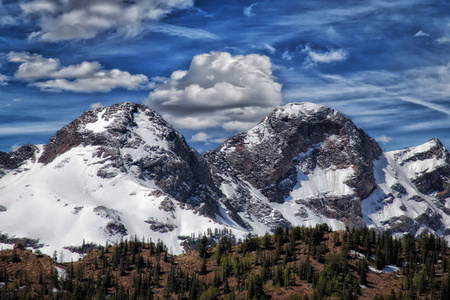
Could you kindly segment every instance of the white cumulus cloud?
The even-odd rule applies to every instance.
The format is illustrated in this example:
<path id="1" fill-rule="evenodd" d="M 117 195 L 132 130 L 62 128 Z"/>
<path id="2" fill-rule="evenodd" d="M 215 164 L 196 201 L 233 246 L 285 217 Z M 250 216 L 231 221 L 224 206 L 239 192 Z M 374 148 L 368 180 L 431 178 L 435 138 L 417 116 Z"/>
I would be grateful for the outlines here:
<path id="1" fill-rule="evenodd" d="M 128 72 L 116 69 L 110 70 L 103 70 L 99 62 L 82 62 L 78 64 L 66 66 L 62 66 L 59 60 L 54 58 L 46 58 L 37 54 L 31 54 L 27 52 L 9 52 L 8 57 L 10 62 L 21 63 L 15 74 L 15 78 L 21 79 L 32 82 L 31 85 L 38 87 L 42 90 L 57 92 L 62 91 L 85 92 L 108 92 L 116 88 L 122 88 L 132 90 L 143 88 L 149 82 L 146 76 L 141 74 L 133 75 Z"/>
<path id="2" fill-rule="evenodd" d="M 221 127 L 227 130 L 244 130 L 248 129 L 274 108 L 281 104 L 281 84 L 275 82 L 272 72 L 272 66 L 269 57 L 255 54 L 234 56 L 226 52 L 212 52 L 195 56 L 192 60 L 189 70 L 182 70 L 176 71 L 150 94 L 147 103 L 158 111 L 162 112 L 165 118 L 178 128 L 201 129 L 216 127 Z"/>
<path id="3" fill-rule="evenodd" d="M 348 58 L 348 52 L 344 49 L 332 49 L 328 51 L 322 52 L 324 51 L 319 51 L 313 50 L 310 46 L 306 45 L 302 50 L 302 54 L 303 52 L 306 56 L 305 65 L 308 66 L 312 66 L 318 64 L 328 64 L 337 62 L 344 61 Z"/>
<path id="4" fill-rule="evenodd" d="M 45 58 L 37 54 L 31 54 L 27 52 L 9 52 L 8 56 L 9 62 L 14 62 L 21 63 L 15 75 L 16 78 L 28 80 L 33 80 L 47 78 L 78 78 L 89 77 L 95 74 L 102 66 L 97 62 L 83 62 L 79 64 L 66 67 L 61 66 L 59 59 L 49 58 Z"/>
<path id="5" fill-rule="evenodd" d="M 101 33 L 108 32 L 112 32 L 124 35 L 135 35 L 140 32 L 146 22 L 154 22 L 159 20 L 176 10 L 189 8 L 193 6 L 193 0 L 137 0 L 131 1 L 113 0 L 21 0 L 20 6 L 25 16 L 37 21 L 40 31 L 34 32 L 29 38 L 38 38 L 45 41 L 54 42 L 66 40 L 83 39 L 91 39 Z"/>

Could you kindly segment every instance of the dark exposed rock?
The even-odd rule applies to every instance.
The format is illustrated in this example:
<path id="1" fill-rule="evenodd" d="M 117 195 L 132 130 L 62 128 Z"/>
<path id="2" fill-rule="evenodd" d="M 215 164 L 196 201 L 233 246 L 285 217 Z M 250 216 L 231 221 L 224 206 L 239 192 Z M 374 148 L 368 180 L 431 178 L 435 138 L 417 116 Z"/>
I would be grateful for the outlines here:
<path id="1" fill-rule="evenodd" d="M 156 232 L 164 233 L 171 232 L 178 227 L 175 225 L 170 223 L 166 223 L 158 221 L 153 219 L 149 219 L 144 222 L 150 224 L 150 229 Z"/>
<path id="2" fill-rule="evenodd" d="M 34 249 L 38 249 L 44 247 L 44 245 L 43 244 L 39 242 L 39 239 L 35 239 L 24 237 L 18 237 L 14 236 L 9 238 L 8 234 L 4 234 L 0 232 L 0 243 L 9 244 L 16 244 L 20 243 L 26 247 L 31 247 Z"/>
<path id="3" fill-rule="evenodd" d="M 121 221 L 119 212 L 115 210 L 107 208 L 104 206 L 98 206 L 93 209 L 94 214 L 95 213 L 101 217 L 112 220 L 115 222 L 119 222 Z"/>
<path id="4" fill-rule="evenodd" d="M 93 209 L 94 213 L 103 218 L 111 220 L 112 221 L 108 223 L 104 229 L 105 234 L 109 235 L 107 236 L 111 236 L 118 235 L 123 236 L 128 235 L 127 230 L 123 224 L 121 223 L 120 212 L 117 211 L 112 209 L 107 208 L 104 206 L 98 206 Z"/>
<path id="5" fill-rule="evenodd" d="M 361 210 L 361 203 L 359 198 L 355 198 L 350 196 L 334 197 L 324 196 L 319 198 L 311 198 L 307 200 L 297 200 L 297 203 L 303 204 L 312 210 L 316 212 L 329 218 L 340 220 L 342 221 L 350 228 L 362 227 L 365 223 L 360 216 Z"/>
<path id="6" fill-rule="evenodd" d="M 128 234 L 127 230 L 123 224 L 121 223 L 113 222 L 109 222 L 105 228 L 104 230 L 107 235 L 112 236 L 116 235 L 125 236 Z"/>
<path id="7" fill-rule="evenodd" d="M 450 155 L 448 151 L 438 139 L 433 139 L 428 142 L 429 148 L 425 149 L 422 151 L 411 152 L 411 149 L 407 149 L 396 154 L 396 158 L 400 160 L 399 164 L 402 166 L 411 163 L 419 161 L 430 160 L 430 159 L 443 161 L 444 163 L 431 170 L 425 169 L 420 174 L 416 174 L 411 180 L 419 191 L 424 194 L 429 195 L 436 194 L 436 198 L 447 198 L 450 194 Z"/>
<path id="8" fill-rule="evenodd" d="M 95 249 L 99 248 L 100 246 L 92 242 L 90 243 L 85 243 L 83 240 L 83 244 L 80 246 L 65 246 L 64 249 L 66 249 L 73 253 L 84 254 L 86 254 Z"/>
<path id="9" fill-rule="evenodd" d="M 7 209 L 5 206 L 1 205 L 0 206 L 0 212 L 4 212 L 8 210 Z"/>
<path id="10" fill-rule="evenodd" d="M 420 152 L 416 153 L 412 156 L 411 156 L 407 159 L 402 161 L 400 165 L 404 165 L 407 163 L 415 161 L 422 161 L 428 159 L 439 159 L 443 158 L 447 160 L 448 160 L 448 152 L 440 141 L 436 138 L 433 139 L 428 142 L 431 142 L 435 144 L 435 145 L 426 151 L 424 152 Z M 407 151 L 409 150 L 404 150 Z"/>
<path id="11" fill-rule="evenodd" d="M 395 198 L 393 194 L 390 193 L 383 198 L 383 199 L 386 204 L 392 204 L 394 202 Z"/>
<path id="12" fill-rule="evenodd" d="M 429 195 L 435 193 L 440 193 L 440 197 L 446 197 L 450 189 L 450 183 L 446 180 L 450 180 L 450 166 L 443 168 L 438 168 L 434 171 L 428 172 L 413 180 L 412 181 L 417 188 L 421 193 Z"/>
<path id="13" fill-rule="evenodd" d="M 401 197 L 402 195 L 406 195 L 407 193 L 407 192 L 404 186 L 398 183 L 397 183 L 390 187 L 393 191 L 397 192 L 396 197 Z"/>
<path id="14" fill-rule="evenodd" d="M 414 219 L 416 220 L 415 221 L 420 224 L 426 226 L 434 231 L 445 230 L 445 227 L 441 220 L 442 217 L 434 211 L 429 208 L 423 213 Z"/>
<path id="15" fill-rule="evenodd" d="M 423 202 L 426 200 L 421 197 L 417 195 L 415 195 L 411 197 L 407 200 L 410 201 Z"/>
<path id="16" fill-rule="evenodd" d="M 217 230 L 217 228 L 213 231 L 209 229 L 206 233 L 197 235 L 196 237 L 193 233 L 191 236 L 178 236 L 178 239 L 182 241 L 180 244 L 182 245 L 184 250 L 187 251 L 193 250 L 197 250 L 203 237 L 206 236 L 208 240 L 207 243 L 207 247 L 211 248 L 216 246 L 219 241 L 226 239 L 232 246 L 236 245 L 237 240 L 235 236 L 232 231 L 225 228 L 222 230 Z"/>
<path id="17" fill-rule="evenodd" d="M 309 217 L 309 215 L 306 209 L 305 208 L 301 208 L 294 214 L 297 216 L 301 218 L 305 219 Z"/>
<path id="18" fill-rule="evenodd" d="M 398 217 L 390 220 L 386 222 L 382 222 L 385 224 L 389 224 L 390 226 L 389 232 L 394 233 L 409 233 L 413 235 L 415 235 L 420 226 L 412 219 L 408 217 L 403 215 L 403 216 Z"/>
<path id="19" fill-rule="evenodd" d="M 175 211 L 175 206 L 173 202 L 167 197 L 160 203 L 159 209 L 160 209 L 166 212 L 171 212 Z"/>
<path id="20" fill-rule="evenodd" d="M 22 165 L 26 160 L 33 158 L 38 149 L 35 145 L 27 145 L 23 146 L 16 150 L 8 153 L 0 152 L 0 172 L 2 168 L 3 169 L 8 170 L 15 169 Z M 0 176 L 1 178 L 1 173 Z"/>
<path id="21" fill-rule="evenodd" d="M 81 206 L 77 206 L 76 208 L 75 206 L 72 212 L 73 214 L 77 214 L 85 207 Z"/>

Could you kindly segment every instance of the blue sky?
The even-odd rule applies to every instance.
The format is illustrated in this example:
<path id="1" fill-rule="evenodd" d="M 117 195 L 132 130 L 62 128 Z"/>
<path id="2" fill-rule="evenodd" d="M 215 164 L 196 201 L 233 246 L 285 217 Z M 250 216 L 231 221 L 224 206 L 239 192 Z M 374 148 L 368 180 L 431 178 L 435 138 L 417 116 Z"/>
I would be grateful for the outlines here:
<path id="1" fill-rule="evenodd" d="M 450 148 L 450 2 L 406 0 L 380 1 L 299 1 L 137 0 L 131 1 L 107 0 L 0 0 L 0 151 L 7 151 L 28 143 L 47 143 L 57 130 L 91 108 L 127 101 L 147 104 L 160 113 L 184 135 L 190 144 L 200 151 L 212 149 L 225 139 L 254 125 L 274 108 L 285 103 L 307 101 L 322 104 L 338 109 L 378 141 L 385 151 L 417 145 L 436 136 Z"/>

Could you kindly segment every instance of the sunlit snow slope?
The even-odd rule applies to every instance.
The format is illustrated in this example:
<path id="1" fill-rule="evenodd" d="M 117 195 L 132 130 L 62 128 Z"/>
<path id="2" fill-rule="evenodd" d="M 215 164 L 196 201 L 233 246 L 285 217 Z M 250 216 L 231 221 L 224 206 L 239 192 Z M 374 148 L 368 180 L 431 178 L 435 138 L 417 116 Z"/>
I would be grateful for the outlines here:
<path id="1" fill-rule="evenodd" d="M 200 156 L 186 145 L 183 138 L 159 117 L 145 107 L 125 103 L 111 108 L 102 108 L 84 115 L 66 128 L 45 147 L 39 146 L 33 156 L 18 167 L 11 170 L 5 170 L 0 182 L 0 204 L 2 208 L 0 215 L 0 231 L 10 238 L 30 238 L 45 246 L 39 250 L 50 255 L 56 250 L 59 256 L 62 249 L 64 260 L 77 259 L 78 255 L 63 248 L 69 246 L 81 246 L 83 241 L 102 244 L 136 236 L 156 240 L 161 238 L 172 252 L 181 253 L 179 236 L 206 232 L 207 228 L 220 228 L 224 226 L 207 217 L 208 211 L 202 209 L 209 197 L 199 195 L 208 193 L 208 180 L 191 174 L 202 168 Z"/>

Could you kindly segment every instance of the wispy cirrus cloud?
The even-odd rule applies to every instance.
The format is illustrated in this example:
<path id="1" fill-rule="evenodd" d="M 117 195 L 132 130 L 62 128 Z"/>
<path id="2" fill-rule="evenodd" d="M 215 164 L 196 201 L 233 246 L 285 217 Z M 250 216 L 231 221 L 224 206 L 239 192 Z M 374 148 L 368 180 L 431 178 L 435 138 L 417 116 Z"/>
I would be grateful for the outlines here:
<path id="1" fill-rule="evenodd" d="M 5 75 L 0 74 L 0 86 L 3 86 L 8 84 L 9 77 Z"/>
<path id="2" fill-rule="evenodd" d="M 376 141 L 383 144 L 387 144 L 392 141 L 393 138 L 391 137 L 385 136 L 387 135 L 381 135 L 383 136 L 379 136 L 375 138 Z"/>
<path id="3" fill-rule="evenodd" d="M 253 9 L 257 4 L 258 6 L 258 2 L 256 2 L 245 8 L 243 12 L 244 16 L 251 17 L 255 15 L 255 12 L 254 14 Z"/>
<path id="4" fill-rule="evenodd" d="M 0 0 L 0 25 L 12 25 L 16 23 L 17 21 L 10 12 L 8 5 L 5 5 L 3 0 Z"/>
<path id="5" fill-rule="evenodd" d="M 437 43 L 440 44 L 445 44 L 450 43 L 450 36 L 443 36 L 437 39 L 436 40 Z"/>
<path id="6" fill-rule="evenodd" d="M 280 18 L 277 23 L 280 25 L 294 27 L 307 26 L 328 28 L 334 24 L 350 24 L 348 20 L 365 20 L 364 17 L 378 11 L 381 12 L 388 10 L 393 10 L 407 8 L 421 2 L 420 0 L 402 1 L 378 1 L 368 1 L 359 5 L 352 4 L 351 8 L 346 6 L 341 6 L 341 5 L 330 8 L 328 4 L 322 5 L 318 5 L 312 9 L 305 10 L 304 12 L 289 14 Z M 386 17 L 396 19 L 399 17 L 395 14 L 391 14 Z"/>
<path id="7" fill-rule="evenodd" d="M 100 63 L 96 62 L 88 62 L 84 61 L 79 64 L 66 66 L 61 66 L 59 59 L 51 58 L 45 58 L 41 55 L 37 54 L 31 54 L 27 52 L 10 52 L 8 56 L 9 62 L 21 63 L 15 74 L 15 78 L 29 81 L 30 85 L 38 87 L 44 91 L 58 92 L 65 91 L 90 93 L 95 92 L 109 92 L 114 89 L 121 88 L 132 90 L 147 88 L 148 78 L 144 74 L 133 75 L 128 72 L 116 69 L 110 70 L 104 70 Z"/>
<path id="8" fill-rule="evenodd" d="M 420 142 L 417 139 L 418 131 L 427 132 L 423 134 L 423 142 L 433 137 L 445 138 L 446 134 L 450 128 L 450 105 L 448 101 L 450 94 L 450 88 L 448 84 L 450 80 L 450 65 L 435 65 L 394 71 L 384 70 L 375 70 L 355 72 L 345 76 L 321 74 L 316 69 L 296 78 L 292 71 L 284 70 L 293 76 L 291 80 L 295 82 L 302 82 L 301 86 L 287 84 L 283 94 L 285 101 L 311 101 L 323 104 L 337 109 L 352 118 L 353 121 L 378 139 L 383 146 L 392 149 L 397 149 L 406 145 L 411 146 Z M 388 141 L 384 136 L 393 137 Z"/>
<path id="9" fill-rule="evenodd" d="M 327 64 L 339 62 L 347 60 L 348 56 L 349 56 L 348 52 L 344 49 L 332 49 L 327 51 L 313 50 L 308 44 L 300 51 L 306 55 L 305 64 L 307 66 L 314 66 L 318 64 Z"/>
<path id="10" fill-rule="evenodd" d="M 91 39 L 102 33 L 109 32 L 113 32 L 125 36 L 133 36 L 141 32 L 144 24 L 158 21 L 174 11 L 189 8 L 193 6 L 193 0 L 173 0 L 169 1 L 161 0 L 154 0 L 150 1 L 144 0 L 127 1 L 117 0 L 41 0 L 37 1 L 31 0 L 21 0 L 20 6 L 24 15 L 37 21 L 40 30 L 30 35 L 30 38 L 35 38 L 49 42 L 55 42 L 69 40 L 74 40 Z"/>
<path id="11" fill-rule="evenodd" d="M 178 36 L 185 37 L 191 39 L 218 39 L 217 35 L 214 34 L 202 29 L 197 29 L 174 25 L 163 23 L 159 23 L 157 24 L 153 24 L 149 29 L 150 31 L 155 32 L 159 32 L 174 36 Z"/>
<path id="12" fill-rule="evenodd" d="M 60 129 L 65 124 L 61 122 L 50 123 L 46 122 L 47 123 L 39 123 L 23 125 L 7 126 L 0 126 L 0 136 L 9 135 L 21 135 L 33 133 L 53 133 Z"/>
<path id="13" fill-rule="evenodd" d="M 428 33 L 424 32 L 421 30 L 420 30 L 413 36 L 415 37 L 419 37 L 430 36 Z"/>
<path id="14" fill-rule="evenodd" d="M 450 64 L 411 68 L 400 71 L 379 70 L 354 72 L 345 76 L 339 75 L 332 75 L 317 73 L 302 76 L 295 80 L 302 80 L 304 85 L 285 90 L 284 94 L 287 99 L 304 98 L 308 98 L 313 100 L 326 101 L 345 99 L 353 101 L 356 99 L 395 99 L 407 102 L 414 103 L 445 114 L 449 114 L 450 110 L 443 105 L 436 102 L 440 99 L 446 103 L 445 99 L 450 96 L 450 87 L 447 82 L 450 82 Z"/>
<path id="15" fill-rule="evenodd" d="M 428 101 L 426 101 L 409 96 L 400 96 L 397 98 L 403 101 L 413 103 L 427 108 L 450 116 L 450 108 L 444 107 L 446 106 L 441 105 Z"/>

